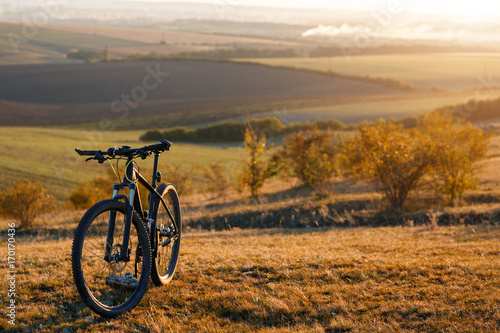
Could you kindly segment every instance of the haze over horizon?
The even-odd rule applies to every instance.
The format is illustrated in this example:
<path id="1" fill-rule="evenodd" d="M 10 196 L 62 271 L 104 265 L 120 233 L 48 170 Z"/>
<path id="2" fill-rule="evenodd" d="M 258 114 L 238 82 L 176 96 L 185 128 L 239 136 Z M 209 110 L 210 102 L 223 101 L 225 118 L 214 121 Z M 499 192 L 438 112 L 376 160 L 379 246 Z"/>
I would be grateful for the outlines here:
<path id="1" fill-rule="evenodd" d="M 380 10 L 389 10 L 393 8 L 399 11 L 412 13 L 460 16 L 469 18 L 500 17 L 500 3 L 483 0 L 479 0 L 472 3 L 469 1 L 442 1 L 438 2 L 430 0 L 386 0 L 382 1 L 358 0 L 348 2 L 339 0 L 311 0 L 307 1 L 299 0 L 196 0 L 174 0 L 170 1 L 152 0 L 104 0 L 103 2 L 118 2 L 122 1 L 131 2 L 140 2 L 149 3 L 153 2 L 164 3 L 198 3 L 218 5 L 263 7 L 280 8 L 312 8 L 335 9 L 345 9 L 369 11 Z"/>
<path id="2" fill-rule="evenodd" d="M 500 3 L 497 3 L 485 0 L 478 0 L 473 2 L 467 1 L 455 1 L 409 0 L 380 0 L 376 1 L 364 0 L 357 0 L 348 2 L 339 0 L 311 0 L 307 1 L 299 0 L 173 0 L 169 1 L 155 0 L 90 0 L 83 3 L 74 2 L 73 0 L 63 0 L 55 2 L 63 6 L 93 7 L 95 4 L 130 3 L 143 3 L 171 5 L 172 4 L 201 4 L 217 6 L 230 7 L 235 9 L 239 7 L 255 7 L 301 9 L 340 9 L 367 11 L 375 11 L 388 10 L 392 12 L 405 13 L 456 16 L 473 20 L 500 17 Z M 0 0 L 0 5 L 7 6 L 12 8 L 17 6 L 26 7 L 41 6 L 40 2 L 35 0 L 26 0 L 21 2 L 16 0 Z"/>
<path id="3" fill-rule="evenodd" d="M 395 43 L 442 43 L 484 47 L 490 49 L 497 49 L 500 44 L 497 36 L 500 32 L 500 26 L 496 17 L 500 17 L 500 4 L 479 0 L 472 3 L 464 1 L 450 2 L 438 2 L 427 0 L 392 0 L 376 1 L 360 0 L 348 2 L 336 0 L 287 1 L 281 0 L 182 0 L 166 1 L 144 0 L 90 0 L 83 3 L 72 0 L 59 0 L 59 5 L 52 9 L 49 23 L 64 24 L 105 25 L 147 27 L 158 26 L 168 30 L 170 26 L 179 24 L 178 20 L 207 21 L 228 21 L 240 23 L 261 22 L 298 26 L 302 28 L 290 30 L 286 38 L 314 40 L 323 43 L 341 43 L 346 39 L 369 37 L 373 46 Z M 13 0 L 0 0 L 0 21 L 11 22 L 23 22 L 23 15 L 29 17 L 43 9 L 44 5 L 35 0 L 26 0 L 22 2 Z M 194 30 L 189 24 L 181 24 L 182 29 Z M 216 31 L 211 28 L 211 32 L 227 34 L 236 31 Z M 248 33 L 240 29 L 239 33 Z"/>

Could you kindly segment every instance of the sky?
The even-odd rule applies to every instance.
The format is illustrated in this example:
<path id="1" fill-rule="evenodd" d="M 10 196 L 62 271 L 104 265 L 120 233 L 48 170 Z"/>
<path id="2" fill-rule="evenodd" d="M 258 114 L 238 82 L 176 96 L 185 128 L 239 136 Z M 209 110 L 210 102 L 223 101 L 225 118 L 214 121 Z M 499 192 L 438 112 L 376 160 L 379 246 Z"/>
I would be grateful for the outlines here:
<path id="1" fill-rule="evenodd" d="M 444 15 L 458 15 L 471 18 L 480 18 L 485 16 L 496 17 L 500 17 L 500 2 L 489 0 L 476 0 L 472 1 L 468 0 L 443 1 L 435 0 L 352 0 L 348 1 L 344 0 L 244 0 L 174 0 L 170 1 L 148 0 L 134 0 L 138 1 L 175 2 L 190 2 L 209 3 L 221 5 L 239 6 L 237 5 L 252 6 L 285 7 L 300 8 L 320 8 L 372 10 L 389 10 L 392 8 L 402 9 L 403 11 Z"/>

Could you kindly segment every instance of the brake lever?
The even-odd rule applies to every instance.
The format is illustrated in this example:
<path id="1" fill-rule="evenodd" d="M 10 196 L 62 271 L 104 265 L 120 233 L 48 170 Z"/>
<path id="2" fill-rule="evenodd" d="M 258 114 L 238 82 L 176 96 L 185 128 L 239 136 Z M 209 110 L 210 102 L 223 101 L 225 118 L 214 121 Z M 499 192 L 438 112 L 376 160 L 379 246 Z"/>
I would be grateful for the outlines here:
<path id="1" fill-rule="evenodd" d="M 153 153 L 146 151 L 144 151 L 140 153 L 140 157 L 144 160 L 145 159 Z"/>
<path id="2" fill-rule="evenodd" d="M 99 164 L 100 163 L 102 164 L 106 159 L 105 157 L 101 156 L 96 156 L 88 158 L 87 157 L 86 162 L 87 162 L 91 160 L 97 160 Z"/>
<path id="3" fill-rule="evenodd" d="M 86 163 L 87 162 L 91 160 L 98 160 L 98 163 L 102 164 L 103 162 L 107 160 L 107 158 L 102 155 L 103 154 L 99 152 L 94 156 L 86 159 Z"/>

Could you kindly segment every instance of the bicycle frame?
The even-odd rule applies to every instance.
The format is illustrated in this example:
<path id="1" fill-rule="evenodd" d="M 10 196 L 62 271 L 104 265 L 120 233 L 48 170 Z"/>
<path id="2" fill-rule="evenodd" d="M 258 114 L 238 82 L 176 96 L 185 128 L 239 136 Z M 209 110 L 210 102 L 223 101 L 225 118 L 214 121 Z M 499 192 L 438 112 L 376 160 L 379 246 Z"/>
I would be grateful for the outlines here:
<path id="1" fill-rule="evenodd" d="M 140 218 L 145 222 L 147 217 L 147 227 L 150 237 L 151 248 L 156 256 L 156 228 L 156 220 L 152 219 L 155 199 L 158 198 L 173 223 L 174 229 L 174 238 L 178 233 L 178 227 L 176 222 L 160 193 L 156 189 L 157 172 L 159 153 L 154 153 L 154 160 L 153 173 L 151 185 L 134 167 L 133 157 L 128 157 L 126 164 L 126 168 L 122 183 L 115 183 L 113 189 L 113 199 L 124 199 L 126 206 L 125 226 L 121 250 L 120 254 L 118 258 L 111 258 L 111 249 L 113 245 L 113 239 L 116 220 L 116 212 L 111 212 L 109 220 L 105 256 L 104 260 L 108 262 L 114 260 L 126 262 L 130 261 L 128 248 L 133 212 L 137 212 Z M 137 181 L 150 192 L 149 201 L 149 206 L 147 216 L 144 212 L 137 185 Z M 119 191 L 124 189 L 126 186 L 129 190 L 129 195 L 118 195 Z"/>

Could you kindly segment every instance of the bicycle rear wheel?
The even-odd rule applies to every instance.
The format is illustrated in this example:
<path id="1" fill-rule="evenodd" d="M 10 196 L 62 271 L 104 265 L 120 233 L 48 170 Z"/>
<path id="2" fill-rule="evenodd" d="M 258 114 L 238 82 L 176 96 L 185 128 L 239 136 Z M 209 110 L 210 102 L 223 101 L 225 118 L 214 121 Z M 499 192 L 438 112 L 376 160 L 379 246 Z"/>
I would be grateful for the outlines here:
<path id="1" fill-rule="evenodd" d="M 152 219 L 156 221 L 156 234 L 155 247 L 153 254 L 151 277 L 154 284 L 158 286 L 168 284 L 172 279 L 177 266 L 180 247 L 182 222 L 179 198 L 176 190 L 174 186 L 170 184 L 162 184 L 158 189 L 158 193 L 162 194 L 164 200 L 173 219 L 172 219 L 159 199 L 155 199 Z"/>
<path id="2" fill-rule="evenodd" d="M 147 231 L 140 217 L 134 212 L 132 219 L 128 248 L 130 261 L 126 262 L 119 260 L 118 256 L 121 250 L 125 224 L 126 207 L 124 203 L 117 200 L 107 200 L 96 204 L 89 209 L 80 221 L 75 233 L 72 250 L 72 270 L 76 286 L 80 295 L 89 308 L 100 315 L 108 317 L 114 317 L 132 309 L 140 302 L 147 288 L 151 266 L 151 250 Z M 108 228 L 110 219 L 116 220 L 109 258 L 105 259 Z"/>

